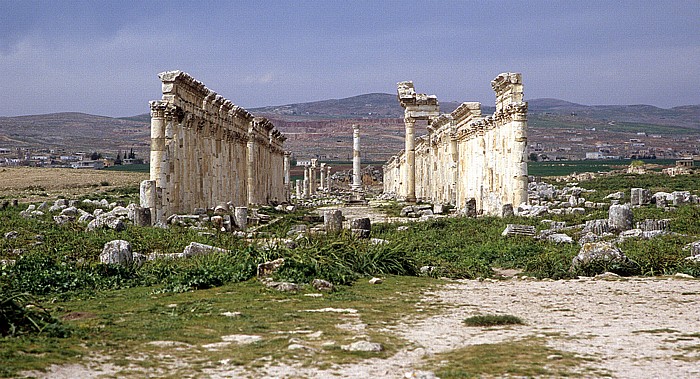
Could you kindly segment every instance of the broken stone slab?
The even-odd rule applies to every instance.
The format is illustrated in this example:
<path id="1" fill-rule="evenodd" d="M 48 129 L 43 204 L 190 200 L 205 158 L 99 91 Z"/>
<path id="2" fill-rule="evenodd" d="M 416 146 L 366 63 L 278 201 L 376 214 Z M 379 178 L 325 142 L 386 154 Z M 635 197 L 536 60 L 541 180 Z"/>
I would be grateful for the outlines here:
<path id="1" fill-rule="evenodd" d="M 5 233 L 4 236 L 5 239 L 14 239 L 18 237 L 19 235 L 19 233 L 18 232 L 13 230 Z"/>
<path id="2" fill-rule="evenodd" d="M 573 239 L 569 236 L 565 234 L 561 233 L 553 233 L 555 234 L 551 234 L 546 237 L 547 241 L 560 244 L 565 243 L 574 243 Z"/>
<path id="3" fill-rule="evenodd" d="M 101 228 L 105 228 L 112 229 L 117 231 L 121 231 L 127 228 L 121 218 L 111 215 L 101 215 L 96 218 L 88 223 L 87 228 L 88 231 L 93 231 Z"/>
<path id="4" fill-rule="evenodd" d="M 104 264 L 115 264 L 124 266 L 129 265 L 133 262 L 132 248 L 129 242 L 124 240 L 113 240 L 106 243 L 105 244 L 99 258 L 100 262 Z"/>
<path id="5" fill-rule="evenodd" d="M 268 288 L 274 289 L 283 292 L 294 292 L 298 291 L 300 288 L 299 284 L 288 282 L 287 282 L 264 281 L 265 286 Z"/>
<path id="6" fill-rule="evenodd" d="M 640 229 L 643 231 L 670 231 L 670 219 L 646 219 L 642 221 L 636 223 L 636 228 Z"/>
<path id="7" fill-rule="evenodd" d="M 230 251 L 225 249 L 212 246 L 196 242 L 192 242 L 187 246 L 186 246 L 181 254 L 185 257 L 189 257 L 199 255 L 206 255 L 214 253 L 230 253 Z"/>
<path id="8" fill-rule="evenodd" d="M 74 221 L 75 221 L 75 217 L 71 216 L 63 215 L 56 215 L 58 216 L 53 216 L 53 218 L 54 222 L 58 225 L 62 225 L 70 223 Z"/>
<path id="9" fill-rule="evenodd" d="M 311 284 L 316 290 L 321 291 L 328 292 L 333 291 L 334 287 L 332 283 L 328 281 L 321 279 L 314 279 Z"/>
<path id="10" fill-rule="evenodd" d="M 511 224 L 507 224 L 507 225 L 503 232 L 502 231 L 502 236 L 525 236 L 534 237 L 536 231 L 534 226 L 529 225 Z"/>
<path id="11" fill-rule="evenodd" d="M 623 200 L 625 196 L 625 193 L 621 191 L 617 192 L 615 192 L 608 195 L 603 199 L 619 200 Z"/>
<path id="12" fill-rule="evenodd" d="M 581 248 L 578 255 L 572 259 L 572 270 L 578 270 L 599 271 L 598 274 L 607 271 L 611 271 L 618 273 L 630 274 L 638 270 L 638 266 L 633 262 L 617 247 L 613 243 L 602 241 L 599 242 L 585 243 Z"/>
<path id="13" fill-rule="evenodd" d="M 262 263 L 257 266 L 257 277 L 264 278 L 268 277 L 272 275 L 284 264 L 285 260 L 284 258 L 279 258 L 272 261 Z"/>
<path id="14" fill-rule="evenodd" d="M 341 349 L 347 351 L 352 351 L 373 352 L 381 352 L 383 349 L 382 344 L 365 341 L 357 341 L 347 345 L 341 345 Z"/>
<path id="15" fill-rule="evenodd" d="M 377 277 L 374 277 L 369 280 L 369 284 L 380 284 L 384 281 L 382 279 Z"/>
<path id="16" fill-rule="evenodd" d="M 586 221 L 585 225 L 581 233 L 592 233 L 599 236 L 604 234 L 610 232 L 610 228 L 607 219 L 597 219 L 593 220 Z"/>

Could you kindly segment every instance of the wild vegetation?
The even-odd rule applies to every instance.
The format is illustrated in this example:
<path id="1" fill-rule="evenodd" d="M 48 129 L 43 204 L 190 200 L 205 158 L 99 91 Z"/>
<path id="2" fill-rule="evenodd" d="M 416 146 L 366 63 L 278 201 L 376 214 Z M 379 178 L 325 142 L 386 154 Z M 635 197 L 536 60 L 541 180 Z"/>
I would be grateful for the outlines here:
<path id="1" fill-rule="evenodd" d="M 310 222 L 313 218 L 305 211 L 272 214 L 283 219 L 256 232 L 266 243 L 254 244 L 227 232 L 204 233 L 174 225 L 166 229 L 129 227 L 122 231 L 104 230 L 89 232 L 79 224 L 57 225 L 49 215 L 28 220 L 18 215 L 27 204 L 0 210 L 0 236 L 17 231 L 14 237 L 0 240 L 0 300 L 1 360 L 8 363 L 0 369 L 0 375 L 15 376 L 19 370 L 43 368 L 52 363 L 70 362 L 87 355 L 91 349 L 120 354 L 131 348 L 146 354 L 145 341 L 172 340 L 192 345 L 212 343 L 225 334 L 244 333 L 259 335 L 267 342 L 241 348 L 237 359 L 241 365 L 253 364 L 257 352 L 276 350 L 287 340 L 272 333 L 300 328 L 320 330 L 341 340 L 351 335 L 333 328 L 334 321 L 321 314 L 299 314 L 299 309 L 330 307 L 359 309 L 373 339 L 387 346 L 382 356 L 388 356 L 401 343 L 383 327 L 400 319 L 395 309 L 416 314 L 421 291 L 435 284 L 438 277 L 459 278 L 497 277 L 495 269 L 514 269 L 532 277 L 559 279 L 599 273 L 599 267 L 571 270 L 571 261 L 580 248 L 575 244 L 558 244 L 530 238 L 511 238 L 500 236 L 507 223 L 530 224 L 541 230 L 546 227 L 539 219 L 511 218 L 442 218 L 419 223 L 373 225 L 372 236 L 387 243 L 372 243 L 345 232 L 325 236 L 303 235 L 291 246 L 272 242 L 284 236 L 293 225 Z M 678 233 L 649 240 L 628 239 L 618 246 L 636 265 L 634 275 L 670 275 L 678 272 L 700 277 L 700 264 L 684 259 L 690 254 L 684 247 L 700 235 L 700 208 L 686 205 L 667 213 L 653 206 L 634 209 L 635 219 L 670 218 L 672 231 Z M 230 252 L 177 260 L 154 260 L 127 267 L 99 264 L 98 256 L 106 242 L 116 239 L 128 240 L 136 253 L 179 253 L 192 241 L 220 247 Z M 696 176 L 670 178 L 657 175 L 602 177 L 580 185 L 597 191 L 588 195 L 599 202 L 608 193 L 638 186 L 660 191 L 695 188 Z M 307 284 L 318 278 L 334 283 L 337 290 L 320 298 L 302 296 L 316 291 L 307 285 L 297 294 L 285 294 L 264 288 L 255 278 L 257 264 L 283 257 L 285 263 L 272 279 Z M 363 358 L 363 354 L 341 351 L 338 347 L 316 346 L 326 353 L 320 362 L 345 362 Z M 127 202 L 137 200 L 135 186 L 101 191 L 98 196 Z M 566 221 L 568 225 L 581 224 L 587 220 L 607 217 L 603 209 L 584 215 L 551 216 L 554 221 Z M 357 279 L 375 276 L 388 278 L 385 286 L 369 286 Z M 243 313 L 232 323 L 220 313 L 237 310 Z M 397 212 L 399 204 L 385 204 L 384 211 Z M 536 354 L 551 354 L 547 347 L 539 346 Z M 281 359 L 293 359 L 293 353 L 279 353 Z M 447 367 L 445 372 L 460 372 L 464 368 Z M 182 355 L 195 354 L 194 350 L 184 350 Z M 537 372 L 514 370 L 525 375 Z M 454 354 L 474 354 L 466 350 Z M 95 207 L 82 205 L 89 212 Z"/>

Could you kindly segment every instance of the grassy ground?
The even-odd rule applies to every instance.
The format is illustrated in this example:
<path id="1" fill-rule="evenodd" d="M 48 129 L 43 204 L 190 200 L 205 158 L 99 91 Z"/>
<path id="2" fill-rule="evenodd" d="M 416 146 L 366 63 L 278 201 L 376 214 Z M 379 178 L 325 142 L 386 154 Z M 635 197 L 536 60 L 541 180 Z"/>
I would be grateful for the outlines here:
<path id="1" fill-rule="evenodd" d="M 406 317 L 427 316 L 442 309 L 439 305 L 418 303 L 422 293 L 438 283 L 435 279 L 390 276 L 380 285 L 371 285 L 365 280 L 359 280 L 352 286 L 318 297 L 304 296 L 317 293 L 308 287 L 300 293 L 290 294 L 268 289 L 255 280 L 221 286 L 216 288 L 182 293 L 154 294 L 154 287 L 142 287 L 89 294 L 67 301 L 54 301 L 48 306 L 51 311 L 63 319 L 72 332 L 69 338 L 54 338 L 39 336 L 0 339 L 0 358 L 3 362 L 0 372 L 4 376 L 16 374 L 20 371 L 41 369 L 50 364 L 78 362 L 87 357 L 103 356 L 103 362 L 131 368 L 135 377 L 142 377 L 145 369 L 154 372 L 166 368 L 174 361 L 188 361 L 180 370 L 168 371 L 175 376 L 192 375 L 226 358 L 233 359 L 233 364 L 244 366 L 261 364 L 260 358 L 271 357 L 276 361 L 320 365 L 352 362 L 372 356 L 385 357 L 392 355 L 403 342 L 386 330 Z M 366 335 L 365 339 L 382 344 L 384 351 L 373 354 L 343 351 L 339 346 L 353 342 L 358 335 Z M 229 335 L 253 335 L 261 338 L 253 344 L 221 344 L 215 347 L 209 345 L 224 342 Z M 168 344 L 179 348 L 167 348 L 168 360 L 158 361 L 157 356 L 165 352 L 161 346 L 168 343 L 153 341 L 175 341 Z M 309 349 L 289 350 L 290 338 L 296 338 L 295 342 Z M 349 309 L 349 312 L 308 312 L 325 308 Z M 337 328 L 338 324 L 347 324 L 348 328 Z"/>

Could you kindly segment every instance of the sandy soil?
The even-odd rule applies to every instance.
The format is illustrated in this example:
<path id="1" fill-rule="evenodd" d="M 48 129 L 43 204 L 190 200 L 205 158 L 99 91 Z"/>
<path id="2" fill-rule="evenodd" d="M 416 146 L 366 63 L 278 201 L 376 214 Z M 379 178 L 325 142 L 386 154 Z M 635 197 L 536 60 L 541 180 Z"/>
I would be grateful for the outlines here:
<path id="1" fill-rule="evenodd" d="M 60 195 L 70 198 L 89 193 L 106 190 L 112 188 L 137 184 L 148 178 L 148 173 L 120 172 L 112 171 L 58 168 L 6 167 L 2 167 L 0 171 L 0 193 L 4 199 L 17 199 L 22 202 L 39 201 L 55 199 Z"/>
<path id="2" fill-rule="evenodd" d="M 425 304 L 440 303 L 447 305 L 439 315 L 420 320 L 409 320 L 390 331 L 410 341 L 409 346 L 388 359 L 368 359 L 353 365 L 337 365 L 326 370 L 270 362 L 253 372 L 224 362 L 213 362 L 211 367 L 204 370 L 204 376 L 212 378 L 289 378 L 294 377 L 317 378 L 397 378 L 414 377 L 426 358 L 434 354 L 470 345 L 487 344 L 532 337 L 543 338 L 550 347 L 590 359 L 586 365 L 596 370 L 598 377 L 629 378 L 700 378 L 700 280 L 671 278 L 633 278 L 617 280 L 583 278 L 578 280 L 546 281 L 513 279 L 501 281 L 489 280 L 450 281 L 435 292 L 425 294 Z M 524 319 L 528 325 L 515 327 L 477 328 L 467 327 L 461 322 L 467 317 L 477 314 L 495 314 L 499 313 L 515 315 Z M 114 374 L 114 366 L 91 363 L 86 366 L 75 365 L 55 366 L 43 377 L 94 377 L 100 374 Z M 591 372 L 582 374 L 590 378 Z"/>

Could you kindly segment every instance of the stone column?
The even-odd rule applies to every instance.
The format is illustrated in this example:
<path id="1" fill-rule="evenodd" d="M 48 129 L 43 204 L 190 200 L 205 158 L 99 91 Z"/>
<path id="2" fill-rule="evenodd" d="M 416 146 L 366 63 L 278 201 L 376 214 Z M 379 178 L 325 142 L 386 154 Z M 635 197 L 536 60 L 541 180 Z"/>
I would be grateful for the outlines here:
<path id="1" fill-rule="evenodd" d="M 326 189 L 325 183 L 326 179 L 326 174 L 325 163 L 321 163 L 320 166 L 320 184 L 319 188 L 323 193 Z"/>
<path id="2" fill-rule="evenodd" d="M 292 185 L 290 177 L 290 160 L 291 152 L 286 151 L 284 154 L 283 168 L 284 172 L 284 178 L 283 180 L 285 201 L 289 201 L 291 197 Z"/>
<path id="3" fill-rule="evenodd" d="M 255 177 L 254 173 L 255 165 L 255 132 L 253 126 L 253 122 L 252 120 L 249 129 L 249 138 L 247 142 L 247 174 L 246 178 L 247 184 L 247 205 L 255 204 Z"/>
<path id="4" fill-rule="evenodd" d="M 163 182 L 164 174 L 163 160 L 165 155 L 165 123 L 165 113 L 169 104 L 163 101 L 150 101 L 151 113 L 151 143 L 150 166 L 150 180 L 152 184 L 148 185 L 150 190 L 146 191 L 148 198 L 145 202 L 150 210 L 151 214 L 151 222 L 154 224 L 160 221 L 163 215 L 162 204 L 158 194 L 167 184 Z M 142 204 L 146 199 L 142 199 Z"/>
<path id="5" fill-rule="evenodd" d="M 527 153 L 527 103 L 524 103 L 524 111 L 518 112 L 513 114 L 513 126 L 515 137 L 513 152 L 515 163 L 514 167 L 515 185 L 513 193 L 513 206 L 516 207 L 523 203 L 528 203 L 528 194 L 527 190 L 528 182 Z"/>
<path id="6" fill-rule="evenodd" d="M 353 124 L 353 178 L 351 188 L 355 191 L 361 191 L 362 189 L 361 167 L 360 144 L 360 128 L 358 124 Z"/>
<path id="7" fill-rule="evenodd" d="M 309 175 L 310 167 L 308 166 L 304 166 L 304 170 L 303 189 L 303 198 L 306 199 L 310 196 L 309 190 L 310 186 L 310 182 Z"/>
<path id="8" fill-rule="evenodd" d="M 314 159 L 311 159 L 311 163 L 309 179 L 309 189 L 310 195 L 312 195 L 316 193 L 317 185 L 317 178 L 316 174 L 318 161 L 316 158 L 312 158 Z"/>
<path id="9" fill-rule="evenodd" d="M 326 174 L 326 178 L 327 182 L 325 185 L 325 187 L 329 193 L 331 190 L 331 168 L 330 166 L 326 166 L 326 170 L 327 170 Z"/>
<path id="10" fill-rule="evenodd" d="M 405 118 L 405 148 L 406 164 L 405 173 L 406 193 L 405 202 L 416 202 L 415 173 L 415 120 L 411 118 Z"/>
<path id="11" fill-rule="evenodd" d="M 295 194 L 297 200 L 301 199 L 302 193 L 302 188 L 301 190 L 302 184 L 302 180 L 297 179 L 296 182 Z"/>

